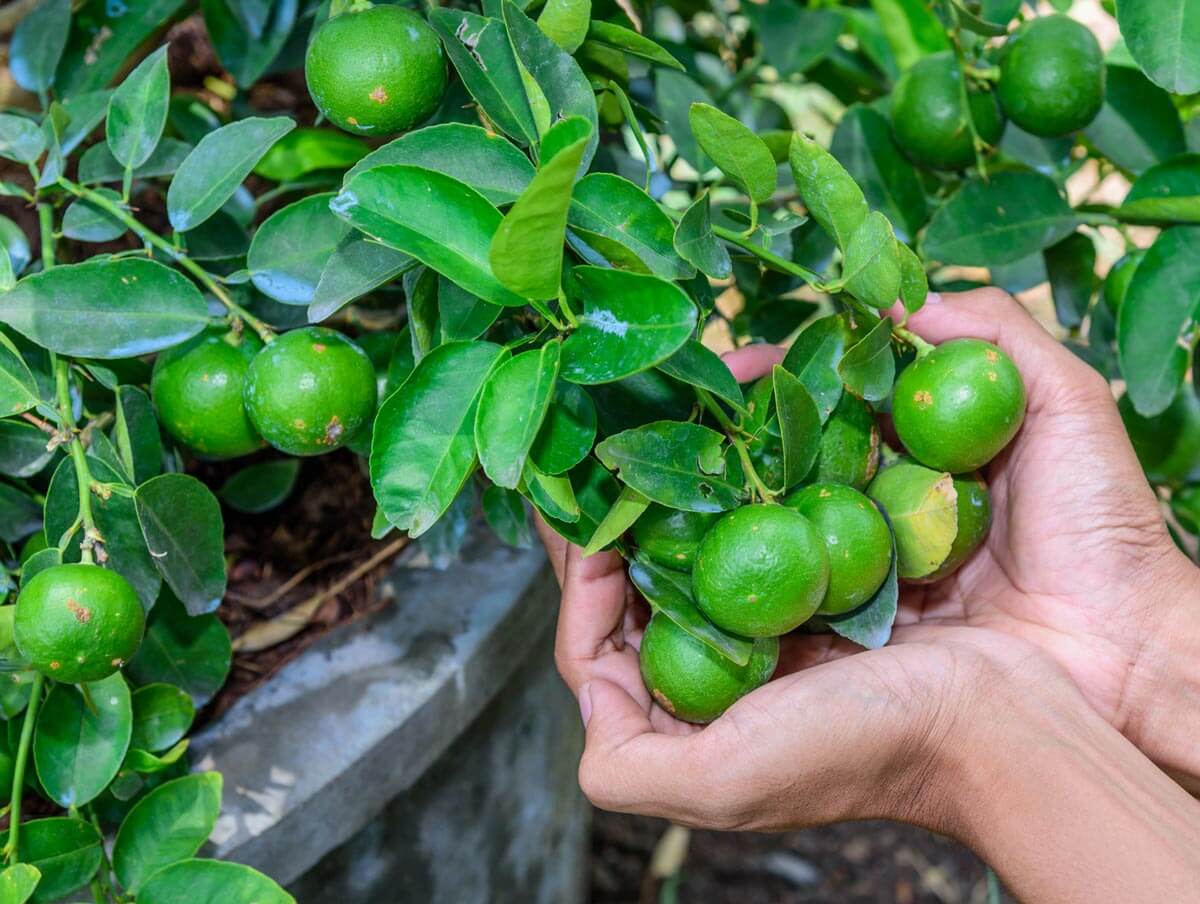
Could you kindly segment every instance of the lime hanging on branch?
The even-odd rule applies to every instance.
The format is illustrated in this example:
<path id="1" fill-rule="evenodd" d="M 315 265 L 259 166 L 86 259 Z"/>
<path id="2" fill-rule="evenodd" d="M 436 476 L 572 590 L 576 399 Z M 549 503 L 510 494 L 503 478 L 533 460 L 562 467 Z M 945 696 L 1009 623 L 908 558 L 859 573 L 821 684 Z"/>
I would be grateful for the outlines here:
<path id="1" fill-rule="evenodd" d="M 429 118 L 438 107 L 447 84 L 443 48 L 435 32 L 418 13 L 391 4 L 350 11 L 334 17 L 318 29 L 310 44 L 305 59 L 305 75 L 310 93 L 319 110 L 342 130 L 360 135 L 383 137 L 405 131 Z"/>
<path id="2" fill-rule="evenodd" d="M 682 571 L 691 571 L 698 547 L 705 533 L 719 517 L 716 513 L 689 512 L 670 509 L 653 503 L 638 519 L 633 528 L 632 535 L 637 548 L 656 564 Z"/>

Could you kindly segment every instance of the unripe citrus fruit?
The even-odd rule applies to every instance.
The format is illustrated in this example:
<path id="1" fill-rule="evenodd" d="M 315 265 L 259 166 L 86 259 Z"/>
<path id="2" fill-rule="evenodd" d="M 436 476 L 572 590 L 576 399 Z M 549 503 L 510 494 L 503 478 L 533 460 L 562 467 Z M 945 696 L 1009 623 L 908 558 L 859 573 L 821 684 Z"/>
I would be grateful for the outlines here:
<path id="1" fill-rule="evenodd" d="M 1140 463 L 1150 482 L 1180 485 L 1200 481 L 1200 400 L 1192 386 L 1185 384 L 1167 409 L 1155 417 L 1144 417 L 1135 411 L 1127 394 L 1118 401 L 1118 408 Z"/>
<path id="2" fill-rule="evenodd" d="M 1049 15 L 1027 21 L 1008 38 L 1002 50 L 997 91 L 1003 110 L 1011 120 L 1027 132 L 1044 137 L 1059 137 L 1084 128 L 1097 116 L 1105 100 L 1105 68 L 1102 50 L 1092 32 L 1082 24 L 1064 15 Z"/>
<path id="3" fill-rule="evenodd" d="M 880 449 L 880 434 L 874 415 L 868 403 L 846 392 L 840 400 L 823 429 L 817 461 L 807 479 L 814 482 L 845 484 L 861 490 L 870 482 L 878 468 Z"/>
<path id="4" fill-rule="evenodd" d="M 314 103 L 328 119 L 343 130 L 359 135 L 385 136 L 412 128 L 435 113 L 447 84 L 442 45 L 434 31 L 418 13 L 393 5 L 381 5 L 362 11 L 344 13 L 322 24 L 310 42 L 305 59 L 305 78 Z"/>
<path id="5" fill-rule="evenodd" d="M 940 169 L 960 169 L 975 163 L 975 153 L 970 126 L 967 119 L 968 108 L 978 136 L 988 144 L 996 144 L 1003 130 L 1004 121 L 994 95 L 990 92 L 967 90 L 964 95 L 963 76 L 955 57 L 949 50 L 922 58 L 904 73 L 897 82 L 892 97 L 891 115 L 897 144 L 918 164 Z"/>
<path id="6" fill-rule="evenodd" d="M 991 525 L 991 510 L 989 493 L 986 485 L 978 473 L 954 476 L 953 483 L 956 493 L 956 507 L 957 531 L 948 556 L 940 566 L 931 574 L 912 580 L 916 583 L 933 583 L 946 577 L 959 569 L 983 542 Z"/>
<path id="7" fill-rule="evenodd" d="M 776 636 L 789 632 L 811 617 L 822 603 L 829 581 L 830 568 L 825 543 L 815 527 L 798 512 L 778 504 L 747 505 L 723 515 L 704 537 L 698 550 L 692 572 L 694 596 L 703 613 L 722 629 L 748 637 Z"/>
<path id="8" fill-rule="evenodd" d="M 830 576 L 827 591 L 817 613 L 825 615 L 838 615 L 852 611 L 871 599 L 887 577 L 891 567 L 892 539 L 886 521 L 870 499 L 851 487 L 830 483 L 818 483 L 799 490 L 788 497 L 785 504 L 797 511 L 811 522 L 824 539 L 829 556 Z"/>
<path id="9" fill-rule="evenodd" d="M 210 331 L 159 355 L 155 363 L 150 384 L 153 403 L 165 430 L 181 444 L 205 457 L 216 459 L 233 458 L 251 453 L 264 445 L 245 410 L 244 391 L 247 371 L 253 358 L 262 347 L 261 340 L 245 333 L 234 343 L 226 333 Z"/>
<path id="10" fill-rule="evenodd" d="M 354 343 L 339 332 L 321 327 L 308 327 L 289 332 L 275 339 L 255 357 L 249 369 L 245 395 L 246 407 L 256 430 L 273 446 L 292 455 L 318 455 L 338 448 L 366 424 L 375 410 L 377 390 L 374 369 L 367 355 Z"/>
<path id="11" fill-rule="evenodd" d="M 41 571 L 21 587 L 16 606 L 14 637 L 18 649 L 41 674 L 65 683 L 80 683 L 100 680 L 112 674 L 133 656 L 141 642 L 145 623 L 144 610 L 133 588 L 126 579 L 115 571 L 92 564 L 62 564 Z"/>
<path id="12" fill-rule="evenodd" d="M 779 640 L 773 637 L 756 639 L 748 664 L 741 667 L 681 628 L 666 615 L 659 613 L 652 617 L 644 632 L 640 649 L 641 672 L 645 685 L 660 706 L 678 719 L 695 723 L 706 723 L 716 718 L 741 697 L 768 681 L 778 664 Z"/>
<path id="13" fill-rule="evenodd" d="M 1129 286 L 1137 267 L 1145 253 L 1145 249 L 1135 249 L 1120 258 L 1111 268 L 1105 279 L 1103 289 L 1103 299 L 1114 316 L 1118 314 Z"/>
<path id="14" fill-rule="evenodd" d="M 1025 413 L 1026 395 L 1022 377 L 1011 359 L 998 347 L 978 339 L 957 339 L 945 343 L 907 367 L 898 378 L 894 387 L 893 418 L 897 434 L 911 456 L 932 469 L 954 473 L 973 471 L 987 463 L 1009 443 L 1020 428 Z"/>
<path id="15" fill-rule="evenodd" d="M 653 562 L 661 566 L 682 571 L 690 571 L 701 539 L 716 520 L 721 516 L 717 513 L 703 513 L 679 511 L 653 503 L 636 521 L 632 530 L 633 539 L 639 551 L 644 554 Z"/>

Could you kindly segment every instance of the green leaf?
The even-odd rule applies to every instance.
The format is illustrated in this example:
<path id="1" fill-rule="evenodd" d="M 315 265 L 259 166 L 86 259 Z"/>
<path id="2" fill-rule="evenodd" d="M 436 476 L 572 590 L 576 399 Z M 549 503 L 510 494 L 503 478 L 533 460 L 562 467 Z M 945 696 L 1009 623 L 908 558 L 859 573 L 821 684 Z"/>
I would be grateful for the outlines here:
<path id="1" fill-rule="evenodd" d="M 553 475 L 563 474 L 578 465 L 590 452 L 597 433 L 597 415 L 595 406 L 589 395 L 578 385 L 560 380 L 556 382 L 554 392 L 541 427 L 530 450 L 530 459 L 542 473 Z"/>
<path id="2" fill-rule="evenodd" d="M 506 306 L 525 306 L 525 299 L 505 287 L 493 272 L 487 253 L 504 217 L 489 201 L 469 186 L 439 172 L 406 165 L 389 165 L 366 170 L 355 177 L 330 204 L 334 212 L 358 229 L 386 245 L 409 254 L 485 301 Z"/>
<path id="3" fill-rule="evenodd" d="M 887 218 L 878 211 L 872 211 L 851 236 L 845 250 L 842 277 L 847 292 L 867 305 L 881 309 L 891 308 L 899 297 L 901 274 L 897 243 Z"/>
<path id="4" fill-rule="evenodd" d="M 236 511 L 251 514 L 257 514 L 272 510 L 286 500 L 294 488 L 300 469 L 300 460 L 295 458 L 283 458 L 249 465 L 232 474 L 217 492 L 224 503 Z"/>
<path id="5" fill-rule="evenodd" d="M 94 259 L 81 264 L 59 266 L 21 280 L 14 289 L 0 296 L 0 322 L 4 322 L 34 342 L 51 351 L 76 357 L 123 358 L 146 354 L 178 344 L 201 330 L 208 323 L 207 306 L 195 286 L 180 274 L 156 262 L 143 259 Z"/>
<path id="6" fill-rule="evenodd" d="M 293 33 L 293 26 L 297 24 L 298 0 L 201 0 L 206 30 L 223 67 L 232 74 L 239 87 L 248 88 L 270 69 Z M 252 7 L 259 14 L 250 28 L 245 12 Z"/>
<path id="7" fill-rule="evenodd" d="M 528 548 L 533 544 L 524 502 L 518 492 L 493 485 L 486 488 L 482 495 L 482 507 L 486 521 L 499 538 L 508 545 L 518 548 Z"/>
<path id="8" fill-rule="evenodd" d="M 1135 181 L 1115 215 L 1126 222 L 1154 222 L 1200 223 L 1200 153 L 1189 153 L 1178 156 L 1149 168 Z"/>
<path id="9" fill-rule="evenodd" d="M 110 789 L 117 796 L 116 788 L 121 779 L 131 773 L 149 775 L 164 772 L 180 760 L 189 747 L 189 741 L 185 738 L 160 755 L 154 754 L 144 750 L 136 749 L 130 749 L 122 766 L 122 771 Z"/>
<path id="10" fill-rule="evenodd" d="M 312 173 L 347 169 L 354 166 L 368 154 L 370 148 L 360 139 L 337 130 L 306 127 L 299 127 L 277 141 L 255 166 L 253 172 L 261 177 L 282 183 L 294 182 Z"/>
<path id="11" fill-rule="evenodd" d="M 41 507 L 28 493 L 4 482 L 0 482 L 0 538 L 11 544 L 20 541 L 40 528 L 42 520 Z"/>
<path id="12" fill-rule="evenodd" d="M 521 353 L 499 365 L 484 384 L 480 395 L 474 427 L 475 442 L 483 471 L 494 483 L 505 488 L 515 489 L 520 481 L 531 448 L 542 425 L 552 397 L 560 366 L 561 342 L 553 341 L 538 349 Z"/>
<path id="13" fill-rule="evenodd" d="M 669 357 L 689 339 L 697 323 L 698 312 L 688 296 L 676 284 L 651 276 L 582 265 L 572 270 L 571 295 L 583 299 L 584 312 L 577 327 L 563 345 L 562 378 L 578 383 L 590 384 L 610 382 L 657 365 Z"/>
<path id="14" fill-rule="evenodd" d="M 722 435 L 706 427 L 691 423 L 659 421 L 611 436 L 596 446 L 595 453 L 602 463 L 625 483 L 653 501 L 669 507 L 688 511 L 709 512 L 727 511 L 740 504 L 743 489 L 727 478 Z"/>
<path id="15" fill-rule="evenodd" d="M 163 137 L 148 159 L 133 171 L 134 178 L 143 179 L 172 175 L 191 151 L 192 145 L 171 137 Z M 78 181 L 83 184 L 91 184 L 118 181 L 123 178 L 123 167 L 104 143 L 97 143 L 88 148 L 80 158 L 78 169 Z"/>
<path id="16" fill-rule="evenodd" d="M 906 69 L 923 56 L 952 48 L 944 26 L 930 7 L 920 0 L 871 0 L 871 5 L 879 17 L 886 38 L 901 69 Z"/>
<path id="17" fill-rule="evenodd" d="M 567 53 L 574 53 L 583 42 L 588 32 L 591 13 L 591 0 L 547 0 L 537 20 L 538 27 Z"/>
<path id="18" fill-rule="evenodd" d="M 468 341 L 481 337 L 495 323 L 503 309 L 474 296 L 444 277 L 439 277 L 437 294 L 438 302 L 438 320 L 441 342 Z"/>
<path id="19" fill-rule="evenodd" d="M 838 370 L 848 390 L 856 396 L 872 402 L 884 399 L 891 393 L 895 377 L 895 359 L 891 349 L 892 321 L 886 316 L 873 325 L 864 336 L 847 349 L 838 365 Z"/>
<path id="20" fill-rule="evenodd" d="M 831 315 L 812 322 L 796 338 L 782 363 L 783 368 L 799 378 L 816 404 L 823 423 L 827 420 L 837 406 L 843 392 L 843 383 L 838 368 L 849 338 L 849 331 L 841 315 Z"/>
<path id="21" fill-rule="evenodd" d="M 655 88 L 656 110 L 668 135 L 672 140 L 680 156 L 698 172 L 705 170 L 708 166 L 692 133 L 689 121 L 689 111 L 693 103 L 709 103 L 711 99 L 705 90 L 686 74 L 669 69 L 655 73 Z"/>
<path id="22" fill-rule="evenodd" d="M 683 71 L 685 67 L 668 52 L 652 40 L 637 32 L 612 23 L 600 20 L 593 20 L 589 26 L 587 34 L 588 41 L 616 49 L 628 54 L 668 68 Z"/>
<path id="23" fill-rule="evenodd" d="M 136 4 L 106 2 L 106 0 L 87 0 L 73 18 L 66 49 L 56 71 L 55 86 L 58 96 L 71 98 L 106 87 L 120 72 L 136 49 L 142 45 L 183 7 L 185 0 L 142 0 Z M 99 35 L 104 35 L 104 40 L 96 40 Z"/>
<path id="24" fill-rule="evenodd" d="M 1118 315 L 1118 353 L 1129 396 L 1139 414 L 1147 417 L 1165 411 L 1178 391 L 1188 365 L 1188 350 L 1180 344 L 1181 338 L 1191 330 L 1200 294 L 1200 226 L 1181 226 L 1162 231 L 1135 271 Z"/>
<path id="25" fill-rule="evenodd" d="M 856 104 L 846 111 L 835 130 L 830 149 L 833 156 L 840 161 L 862 189 L 870 208 L 882 211 L 897 229 L 897 236 L 903 241 L 913 241 L 926 219 L 926 204 L 924 191 L 916 169 L 900 152 L 892 137 L 890 125 L 885 117 L 874 108 Z"/>
<path id="26" fill-rule="evenodd" d="M 777 184 L 777 172 L 775 160 L 765 142 L 741 122 L 709 104 L 693 103 L 689 110 L 689 124 L 700 148 L 727 175 L 733 179 L 755 203 L 764 203 L 770 200 Z"/>
<path id="27" fill-rule="evenodd" d="M 49 439 L 48 435 L 32 424 L 23 421 L 0 419 L 0 473 L 11 477 L 28 478 L 37 474 L 49 463 L 55 451 L 47 448 Z"/>
<path id="28" fill-rule="evenodd" d="M 129 688 L 119 672 L 105 679 L 81 685 L 82 690 L 63 684 L 56 685 L 47 698 L 38 719 L 33 751 L 39 780 L 50 798 L 63 807 L 80 807 L 95 799 L 115 777 L 128 750 L 132 727 L 132 714 Z"/>
<path id="29" fill-rule="evenodd" d="M 502 22 L 470 12 L 437 7 L 429 13 L 428 22 L 438 33 L 450 59 L 467 89 L 489 119 L 505 133 L 526 145 L 537 145 L 538 132 L 525 92 L 516 56 Z"/>
<path id="30" fill-rule="evenodd" d="M 326 265 L 344 239 L 351 233 L 351 227 L 332 213 L 329 204 L 334 194 L 313 194 L 278 210 L 265 220 L 257 230 L 251 243 L 246 263 L 254 286 L 268 296 L 286 304 L 306 305 L 312 302 Z"/>
<path id="31" fill-rule="evenodd" d="M 172 864 L 156 872 L 144 883 L 138 896 L 138 904 L 296 904 L 295 899 L 269 878 L 247 866 L 223 861 L 192 859 Z"/>
<path id="32" fill-rule="evenodd" d="M 307 312 L 309 323 L 317 323 L 331 316 L 347 304 L 383 285 L 417 265 L 417 261 L 408 255 L 371 241 L 359 232 L 351 232 L 341 242 L 326 262 Z"/>
<path id="33" fill-rule="evenodd" d="M 1187 150 L 1181 120 L 1170 96 L 1135 69 L 1123 66 L 1108 65 L 1106 69 L 1106 87 L 1104 104 L 1099 114 L 1083 131 L 1084 136 L 1105 156 L 1118 166 L 1136 174 Z"/>
<path id="34" fill-rule="evenodd" d="M 974 179 L 964 184 L 932 217 L 921 243 L 922 258 L 946 264 L 984 266 L 1011 263 L 1053 245 L 1075 230 L 1079 221 L 1052 181 L 1045 176 L 1025 171 L 1003 171 L 991 175 L 988 180 Z"/>
<path id="35" fill-rule="evenodd" d="M 135 500 L 138 520 L 152 557 L 167 584 L 194 616 L 217 609 L 226 588 L 226 571 L 224 555 L 224 531 L 219 502 L 207 487 L 197 479 L 183 474 L 164 474 L 143 483 L 136 489 Z"/>
<path id="36" fill-rule="evenodd" d="M 69 120 L 61 131 L 60 140 L 61 150 L 64 155 L 70 155 L 93 131 L 106 116 L 108 104 L 112 91 L 105 89 L 79 94 L 62 100 L 60 107 L 67 112 Z M 106 144 L 100 143 L 97 146 L 107 149 Z"/>
<path id="37" fill-rule="evenodd" d="M 133 386 L 119 386 L 116 391 L 115 422 L 113 436 L 124 469 L 133 483 L 138 484 L 158 475 L 162 471 L 164 451 L 158 424 L 149 396 L 142 390 Z"/>
<path id="38" fill-rule="evenodd" d="M 34 377 L 27 364 L 9 338 L 0 332 L 0 411 L 6 416 L 16 415 L 35 407 L 38 402 L 38 390 Z"/>
<path id="39" fill-rule="evenodd" d="M 804 8 L 791 3 L 748 3 L 741 7 L 761 43 L 764 59 L 783 76 L 806 72 L 821 61 L 834 49 L 847 20 L 841 10 Z"/>
<path id="40" fill-rule="evenodd" d="M 7 251 L 13 274 L 20 275 L 32 260 L 32 254 L 28 240 L 23 229 L 10 219 L 6 217 L 0 216 L 0 242 Z"/>
<path id="41" fill-rule="evenodd" d="M 820 415 L 812 398 L 799 380 L 780 365 L 776 365 L 772 372 L 773 392 L 783 454 L 784 483 L 780 489 L 785 491 L 803 480 L 815 463 L 820 449 L 822 433 Z"/>
<path id="42" fill-rule="evenodd" d="M 1140 67 L 1152 81 L 1167 91 L 1177 94 L 1192 94 L 1200 91 L 1200 10 L 1186 0 L 1121 0 L 1116 9 L 1117 20 L 1129 51 Z"/>
<path id="43" fill-rule="evenodd" d="M 45 149 L 45 138 L 37 123 L 24 116 L 0 113 L 0 157 L 26 164 L 34 163 Z"/>
<path id="44" fill-rule="evenodd" d="M 868 649 L 877 649 L 885 646 L 890 639 L 898 608 L 899 592 L 896 545 L 893 537 L 893 548 L 889 575 L 871 600 L 851 612 L 838 616 L 824 616 L 824 621 L 834 632 Z"/>
<path id="45" fill-rule="evenodd" d="M 109 102 L 106 130 L 106 143 L 116 161 L 128 171 L 140 166 L 150 158 L 162 135 L 166 122 L 170 90 L 167 56 L 167 46 L 163 45 L 139 64 L 114 91 Z"/>
<path id="46" fill-rule="evenodd" d="M 202 706 L 222 687 L 229 672 L 232 659 L 231 643 L 227 629 L 215 615 L 189 616 L 182 603 L 167 589 L 151 611 L 142 645 L 124 670 L 137 684 L 144 685 L 162 682 L 177 686 L 189 694 L 197 707 Z"/>
<path id="47" fill-rule="evenodd" d="M 203 223 L 225 204 L 273 144 L 295 127 L 295 122 L 287 116 L 269 118 L 251 117 L 225 125 L 205 135 L 182 163 L 170 184 L 167 195 L 168 218 L 175 231 L 184 232 Z"/>
<path id="48" fill-rule="evenodd" d="M 562 252 L 572 185 L 591 136 L 591 125 L 582 117 L 571 117 L 555 124 L 544 138 L 542 163 L 533 180 L 504 217 L 491 240 L 489 259 L 493 273 L 510 290 L 521 297 L 533 300 L 556 299 L 561 289 Z M 559 149 L 552 157 L 545 160 L 546 149 L 553 145 Z"/>
<path id="49" fill-rule="evenodd" d="M 726 279 L 732 274 L 732 264 L 724 244 L 715 237 L 711 227 L 709 197 L 706 192 L 689 206 L 680 220 L 673 236 L 673 245 L 679 256 L 713 279 Z"/>
<path id="50" fill-rule="evenodd" d="M 182 689 L 166 683 L 153 683 L 135 690 L 131 698 L 133 722 L 130 744 L 131 749 L 158 752 L 171 748 L 184 738 L 194 719 L 195 707 L 191 697 Z"/>
<path id="51" fill-rule="evenodd" d="M 707 390 L 740 410 L 745 410 L 745 400 L 738 383 L 726 364 L 718 355 L 696 340 L 688 340 L 669 358 L 659 365 L 659 370 L 680 381 Z"/>
<path id="52" fill-rule="evenodd" d="M 18 859 L 41 872 L 41 879 L 31 900 L 32 904 L 49 904 L 86 885 L 99 869 L 103 856 L 102 840 L 98 831 L 89 823 L 75 817 L 56 817 L 33 820 L 25 823 L 20 834 Z M 61 688 L 65 691 L 72 692 L 70 688 Z"/>
<path id="53" fill-rule="evenodd" d="M 753 641 L 726 632 L 710 622 L 699 609 L 692 597 L 690 575 L 670 570 L 640 557 L 629 563 L 629 578 L 651 606 L 654 612 L 661 612 L 686 632 L 736 664 L 743 666 L 749 661 L 753 647 Z"/>
<path id="54" fill-rule="evenodd" d="M 1076 232 L 1046 250 L 1044 254 L 1047 273 L 1050 283 L 1058 321 L 1061 325 L 1070 329 L 1080 326 L 1084 317 L 1090 306 L 1091 298 L 1098 286 L 1098 278 L 1095 271 L 1096 253 L 1092 240 L 1085 234 Z"/>
<path id="55" fill-rule="evenodd" d="M 652 198 L 636 185 L 618 175 L 607 173 L 592 173 L 581 179 L 575 186 L 568 213 L 568 222 L 572 233 L 601 254 L 612 249 L 612 245 L 620 246 L 634 256 L 632 269 L 646 271 L 667 279 L 686 279 L 694 275 L 695 270 L 677 255 L 674 243 L 674 228 L 669 218 Z"/>
<path id="56" fill-rule="evenodd" d="M 64 236 L 80 241 L 89 242 L 107 242 L 115 240 L 125 234 L 126 226 L 112 214 L 84 198 L 78 198 L 71 203 L 64 212 L 61 230 Z M 117 192 L 106 188 L 101 188 L 96 191 L 109 200 L 120 205 L 121 197 Z"/>
<path id="57" fill-rule="evenodd" d="M 472 187 L 494 205 L 510 203 L 516 200 L 534 177 L 535 169 L 529 158 L 503 137 L 477 126 L 458 123 L 444 123 L 409 132 L 373 151 L 357 163 L 344 177 L 343 184 L 347 186 L 355 176 L 368 169 L 391 164 L 405 164 L 441 172 Z"/>
<path id="58" fill-rule="evenodd" d="M 569 477 L 543 474 L 532 462 L 527 462 L 523 477 L 522 488 L 536 508 L 545 516 L 565 523 L 574 523 L 579 522 L 582 512 Z"/>
<path id="59" fill-rule="evenodd" d="M 605 517 L 597 526 L 582 555 L 586 557 L 598 552 L 620 538 L 649 507 L 650 502 L 634 489 L 625 486 Z"/>
<path id="60" fill-rule="evenodd" d="M 869 211 L 862 191 L 852 177 L 832 155 L 798 131 L 793 137 L 789 150 L 789 161 L 796 186 L 809 213 L 834 240 L 839 248 L 845 250 L 851 237 L 867 217 Z"/>
<path id="61" fill-rule="evenodd" d="M 193 857 L 214 829 L 221 805 L 222 777 L 216 772 L 206 772 L 175 779 L 156 788 L 136 803 L 123 820 L 114 843 L 112 855 L 113 868 L 124 889 L 136 895 L 157 870 Z"/>
<path id="62" fill-rule="evenodd" d="M 422 359 L 405 383 L 382 404 L 375 422 L 370 459 L 370 471 L 375 498 L 391 524 L 415 537 L 427 530 L 449 507 L 476 465 L 474 427 L 479 397 L 485 381 L 508 353 L 500 347 L 486 342 L 463 342 L 441 345 Z"/>
<path id="63" fill-rule="evenodd" d="M 897 251 L 899 255 L 900 273 L 900 299 L 905 309 L 909 314 L 914 313 L 923 307 L 929 292 L 928 279 L 922 262 L 913 250 L 901 242 L 897 242 Z"/>
<path id="64" fill-rule="evenodd" d="M 12 36 L 8 56 L 9 69 L 13 80 L 22 88 L 33 93 L 44 92 L 52 85 L 55 71 L 64 50 L 70 27 L 71 9 L 70 0 L 42 0 L 20 20 Z"/>
<path id="65" fill-rule="evenodd" d="M 0 900 L 7 904 L 23 904 L 31 898 L 41 878 L 41 872 L 31 864 L 17 863 L 0 871 Z"/>

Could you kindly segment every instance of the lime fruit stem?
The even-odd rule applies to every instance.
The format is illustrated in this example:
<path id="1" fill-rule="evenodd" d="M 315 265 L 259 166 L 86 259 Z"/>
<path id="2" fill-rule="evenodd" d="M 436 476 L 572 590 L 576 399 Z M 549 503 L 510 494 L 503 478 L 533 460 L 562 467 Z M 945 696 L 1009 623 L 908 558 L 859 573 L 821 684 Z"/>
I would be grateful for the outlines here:
<path id="1" fill-rule="evenodd" d="M 82 442 L 75 425 L 70 395 L 69 378 L 69 361 L 58 357 L 55 368 L 58 414 L 61 431 L 70 437 L 67 444 L 77 478 L 80 517 L 84 531 L 84 536 L 81 545 L 81 561 L 89 564 L 94 561 L 92 549 L 99 534 L 97 530 L 91 506 L 91 488 L 93 483 Z"/>

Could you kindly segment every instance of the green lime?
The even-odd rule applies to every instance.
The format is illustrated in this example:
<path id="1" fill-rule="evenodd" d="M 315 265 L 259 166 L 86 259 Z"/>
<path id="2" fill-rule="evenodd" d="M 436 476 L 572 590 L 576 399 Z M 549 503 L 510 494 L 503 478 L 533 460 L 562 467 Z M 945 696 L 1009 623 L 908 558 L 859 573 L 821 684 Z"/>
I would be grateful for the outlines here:
<path id="1" fill-rule="evenodd" d="M 848 486 L 831 483 L 818 483 L 799 490 L 787 498 L 785 503 L 809 520 L 824 539 L 829 556 L 830 570 L 829 584 L 818 614 L 839 615 L 852 611 L 871 599 L 887 577 L 891 567 L 892 537 L 886 521 L 874 503 L 862 493 Z"/>
<path id="2" fill-rule="evenodd" d="M 359 135 L 384 136 L 407 130 L 431 117 L 440 103 L 447 81 L 442 46 L 436 33 L 417 12 L 392 5 L 383 5 L 334 17 L 321 26 L 311 40 L 305 58 L 305 76 L 310 94 L 320 111 L 341 129 Z"/>
<path id="3" fill-rule="evenodd" d="M 633 538 L 638 550 L 646 555 L 651 561 L 664 567 L 685 571 L 691 571 L 697 549 L 702 538 L 715 521 L 720 517 L 719 513 L 704 513 L 680 511 L 656 504 L 651 504 L 635 523 L 632 529 Z"/>
<path id="4" fill-rule="evenodd" d="M 146 619 L 142 606 L 131 584 L 117 572 L 93 564 L 62 564 L 41 571 L 21 587 L 16 606 L 14 637 L 18 650 L 39 672 L 58 681 L 73 684 L 100 680 L 112 674 L 133 656 L 141 642 Z"/>
<path id="5" fill-rule="evenodd" d="M 990 528 L 992 514 L 988 489 L 979 472 L 954 476 L 953 483 L 956 493 L 957 532 L 948 556 L 934 572 L 920 578 L 912 579 L 914 583 L 933 583 L 946 577 L 958 570 L 984 541 Z"/>
<path id="6" fill-rule="evenodd" d="M 19 565 L 23 565 L 36 553 L 48 548 L 49 544 L 45 530 L 41 530 L 28 537 L 20 549 L 19 558 Z"/>
<path id="7" fill-rule="evenodd" d="M 818 458 L 806 480 L 814 482 L 846 484 L 860 490 L 864 488 L 874 476 L 878 468 L 880 453 L 880 432 L 871 407 L 864 401 L 845 391 L 823 429 Z"/>
<path id="8" fill-rule="evenodd" d="M 909 157 L 918 164 L 939 169 L 961 169 L 975 163 L 975 151 L 967 112 L 968 108 L 977 133 L 985 143 L 992 145 L 999 141 L 1005 122 L 992 92 L 964 90 L 962 72 L 952 52 L 945 51 L 922 58 L 904 72 L 896 83 L 891 102 L 891 113 L 896 141 Z"/>
<path id="9" fill-rule="evenodd" d="M 1019 127 L 1035 135 L 1046 137 L 1064 136 L 1085 127 L 1096 117 L 1103 105 L 1105 92 L 1105 68 L 1102 49 L 1091 31 L 1084 25 L 1064 15 L 1057 14 L 1036 18 L 1026 22 L 1007 39 L 1001 53 L 997 92 L 1005 114 Z"/>
<path id="10" fill-rule="evenodd" d="M 748 637 L 777 636 L 791 631 L 812 616 L 823 601 L 830 577 L 829 557 L 823 539 L 815 527 L 798 512 L 777 504 L 746 505 L 722 516 L 701 541 L 692 572 L 693 593 L 700 608 L 719 628 Z"/>
<path id="11" fill-rule="evenodd" d="M 263 346 L 259 338 L 245 333 L 236 338 L 226 332 L 208 331 L 159 355 L 154 365 L 150 384 L 153 403 L 165 430 L 182 445 L 207 458 L 225 459 L 250 454 L 264 445 L 246 412 L 243 398 L 247 372 L 252 360 Z"/>
<path id="12" fill-rule="evenodd" d="M 339 332 L 321 327 L 307 327 L 287 333 L 275 339 L 256 356 L 250 366 L 245 391 L 246 408 L 255 427 L 272 446 L 292 455 L 318 455 L 339 447 L 366 425 L 375 410 L 377 389 L 374 369 L 368 356 L 354 343 Z"/>
<path id="13" fill-rule="evenodd" d="M 767 682 L 773 673 L 778 662 L 779 642 L 775 637 L 756 639 L 748 664 L 741 667 L 681 628 L 666 615 L 660 613 L 653 616 L 645 629 L 640 648 L 640 661 L 643 680 L 648 690 L 663 709 L 682 720 L 695 723 L 705 723 L 714 720 L 741 697 Z"/>
<path id="14" fill-rule="evenodd" d="M 1200 481 L 1200 399 L 1190 385 L 1183 385 L 1167 410 L 1153 417 L 1144 417 L 1135 411 L 1127 394 L 1118 401 L 1118 408 L 1137 456 L 1150 482 L 1180 485 Z"/>
<path id="15" fill-rule="evenodd" d="M 1146 253 L 1144 249 L 1134 249 L 1119 259 L 1109 271 L 1104 282 L 1103 291 L 1103 299 L 1114 316 L 1118 315 L 1123 301 L 1138 265 Z"/>
<path id="16" fill-rule="evenodd" d="M 945 343 L 905 368 L 894 385 L 893 420 L 898 437 L 912 456 L 931 469 L 956 473 L 972 471 L 984 466 L 1014 438 L 1024 419 L 1026 395 L 1022 377 L 1012 360 L 998 347 L 979 339 L 957 339 Z"/>

